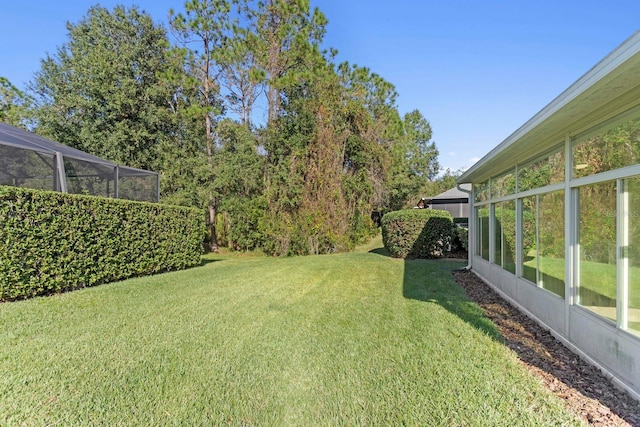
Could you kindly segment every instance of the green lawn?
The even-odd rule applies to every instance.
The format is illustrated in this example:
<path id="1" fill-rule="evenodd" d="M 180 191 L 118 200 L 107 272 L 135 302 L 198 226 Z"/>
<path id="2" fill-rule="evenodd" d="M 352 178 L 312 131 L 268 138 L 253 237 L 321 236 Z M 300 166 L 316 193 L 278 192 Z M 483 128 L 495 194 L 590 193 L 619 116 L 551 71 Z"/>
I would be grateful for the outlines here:
<path id="1" fill-rule="evenodd" d="M 518 365 L 513 354 L 502 345 L 496 331 L 477 306 L 464 298 L 449 272 L 461 262 L 416 260 L 407 262 L 386 257 L 377 240 L 364 251 L 349 254 L 286 258 L 221 255 L 206 256 L 203 266 L 194 269 L 125 281 L 56 296 L 0 305 L 0 425 L 249 425 L 270 426 L 297 425 L 483 425 L 501 426 L 579 425 L 528 372 Z"/>

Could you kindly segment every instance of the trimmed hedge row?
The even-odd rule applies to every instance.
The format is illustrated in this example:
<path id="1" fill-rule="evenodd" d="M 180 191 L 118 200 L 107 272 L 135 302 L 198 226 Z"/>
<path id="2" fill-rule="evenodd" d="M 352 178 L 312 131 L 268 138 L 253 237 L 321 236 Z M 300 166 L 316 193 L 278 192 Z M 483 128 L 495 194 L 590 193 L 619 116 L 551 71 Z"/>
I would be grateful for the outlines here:
<path id="1" fill-rule="evenodd" d="M 204 231 L 204 216 L 198 209 L 87 196 L 0 186 L 0 301 L 14 300 L 67 291 L 132 277 L 191 267 L 200 263 Z"/>
<path id="2" fill-rule="evenodd" d="M 450 247 L 453 223 L 451 215 L 448 211 L 432 209 L 410 209 L 390 212 L 384 215 L 381 222 L 382 230 L 383 244 L 392 257 L 401 258 L 413 257 L 418 258 L 430 258 L 442 256 Z"/>

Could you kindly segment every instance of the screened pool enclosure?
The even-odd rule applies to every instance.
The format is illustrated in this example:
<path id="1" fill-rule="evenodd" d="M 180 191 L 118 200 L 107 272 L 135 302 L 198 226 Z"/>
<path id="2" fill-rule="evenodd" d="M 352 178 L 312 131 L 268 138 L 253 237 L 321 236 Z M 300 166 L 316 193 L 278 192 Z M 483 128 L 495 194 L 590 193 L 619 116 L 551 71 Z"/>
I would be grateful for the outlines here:
<path id="1" fill-rule="evenodd" d="M 154 172 L 122 166 L 9 125 L 0 122 L 0 185 L 5 185 L 78 194 L 84 194 L 141 201 L 157 202 L 159 198 L 159 175 Z"/>

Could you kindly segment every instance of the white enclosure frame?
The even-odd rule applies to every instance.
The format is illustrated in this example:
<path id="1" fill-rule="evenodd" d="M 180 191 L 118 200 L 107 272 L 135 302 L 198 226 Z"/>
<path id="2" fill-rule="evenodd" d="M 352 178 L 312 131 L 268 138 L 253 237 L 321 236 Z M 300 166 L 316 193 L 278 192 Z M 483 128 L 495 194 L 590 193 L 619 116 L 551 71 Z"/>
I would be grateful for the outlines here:
<path id="1" fill-rule="evenodd" d="M 640 117 L 640 31 L 632 36 L 460 177 L 457 182 L 473 184 L 476 190 L 470 199 L 469 267 L 500 294 L 548 330 L 568 347 L 604 372 L 618 385 L 640 400 L 640 336 L 628 331 L 629 263 L 629 193 L 625 179 L 640 176 L 640 163 L 588 176 L 573 178 L 572 144 L 583 137 L 633 116 Z M 615 323 L 578 304 L 576 299 L 580 268 L 580 252 L 577 220 L 579 213 L 578 189 L 583 186 L 615 180 L 617 184 L 616 209 L 616 266 L 617 272 L 616 319 Z M 564 190 L 565 298 L 561 297 L 521 277 L 523 261 L 522 246 L 522 198 Z M 509 200 L 516 201 L 516 274 L 505 271 L 494 259 L 494 234 L 495 203 Z M 555 147 L 564 149 L 564 181 L 519 192 L 517 180 L 519 168 L 527 165 L 551 151 Z M 489 208 L 489 261 L 483 259 L 478 252 L 480 242 L 476 207 Z M 514 193 L 494 198 L 491 192 L 491 179 L 515 169 L 516 189 Z M 476 198 L 477 192 L 485 182 L 489 183 L 489 198 Z"/>

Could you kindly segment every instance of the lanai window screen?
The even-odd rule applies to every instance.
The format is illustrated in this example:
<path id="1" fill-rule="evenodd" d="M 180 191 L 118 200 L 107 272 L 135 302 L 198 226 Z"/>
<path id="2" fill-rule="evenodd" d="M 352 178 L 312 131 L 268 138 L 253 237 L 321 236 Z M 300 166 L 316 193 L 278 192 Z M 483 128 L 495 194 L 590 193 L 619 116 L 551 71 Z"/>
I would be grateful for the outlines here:
<path id="1" fill-rule="evenodd" d="M 159 175 L 155 172 L 122 166 L 6 124 L 0 122 L 0 185 L 5 185 L 80 194 L 85 194 L 140 201 L 159 202 Z"/>

